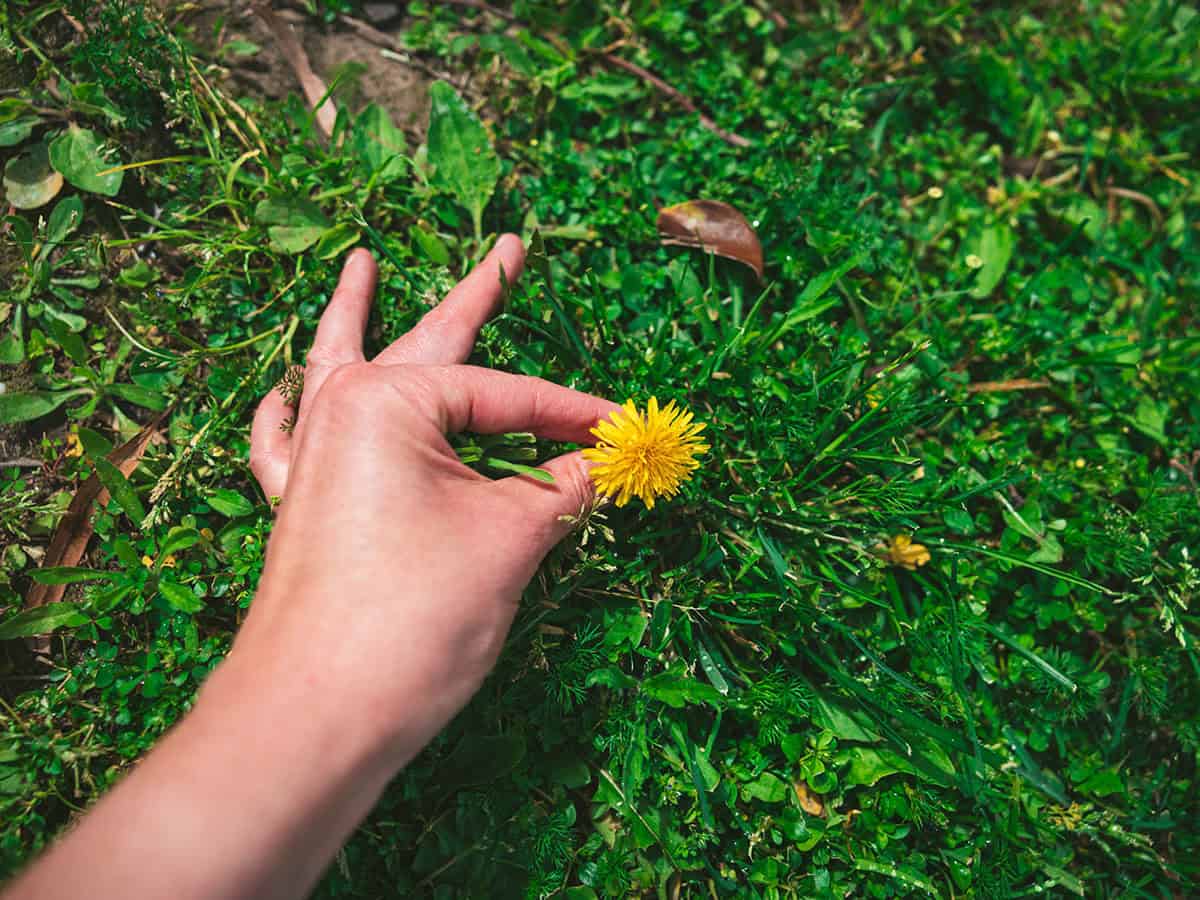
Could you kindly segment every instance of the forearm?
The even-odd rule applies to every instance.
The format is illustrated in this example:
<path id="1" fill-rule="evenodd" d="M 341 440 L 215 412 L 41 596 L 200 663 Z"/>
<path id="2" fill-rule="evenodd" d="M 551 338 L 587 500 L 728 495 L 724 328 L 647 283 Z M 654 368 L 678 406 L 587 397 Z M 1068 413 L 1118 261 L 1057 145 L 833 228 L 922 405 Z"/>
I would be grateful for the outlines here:
<path id="1" fill-rule="evenodd" d="M 91 897 L 96 898 L 289 898 L 305 896 L 356 824 L 367 814 L 393 773 L 395 756 L 370 738 L 366 729 L 355 735 L 329 725 L 343 720 L 312 708 L 313 698 L 300 680 L 263 686 L 260 673 L 239 665 L 236 654 L 211 677 L 193 710 L 127 778 L 8 890 L 8 900 Z"/>

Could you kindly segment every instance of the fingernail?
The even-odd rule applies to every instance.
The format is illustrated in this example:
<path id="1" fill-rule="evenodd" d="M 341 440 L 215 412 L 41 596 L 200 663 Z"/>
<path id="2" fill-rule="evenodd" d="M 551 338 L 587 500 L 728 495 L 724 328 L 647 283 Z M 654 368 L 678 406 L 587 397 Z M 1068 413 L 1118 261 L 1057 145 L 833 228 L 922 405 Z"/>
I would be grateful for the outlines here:
<path id="1" fill-rule="evenodd" d="M 510 233 L 505 233 L 498 238 L 493 248 L 492 253 L 499 253 L 506 249 L 517 249 L 510 246 L 514 243 L 523 248 L 523 244 L 520 238 L 516 234 Z"/>

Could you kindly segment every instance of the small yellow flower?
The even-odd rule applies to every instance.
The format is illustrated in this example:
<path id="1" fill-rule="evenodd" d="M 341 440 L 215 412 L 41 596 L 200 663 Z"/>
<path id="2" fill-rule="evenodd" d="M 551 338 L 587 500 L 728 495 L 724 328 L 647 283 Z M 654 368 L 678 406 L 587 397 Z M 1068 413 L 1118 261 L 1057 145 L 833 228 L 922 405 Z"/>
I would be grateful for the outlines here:
<path id="1" fill-rule="evenodd" d="M 887 550 L 887 558 L 891 564 L 913 571 L 918 567 L 927 564 L 931 558 L 930 554 L 924 545 L 913 542 L 910 536 L 903 534 L 893 536 Z"/>
<path id="2" fill-rule="evenodd" d="M 148 555 L 143 555 L 141 561 L 144 567 L 148 568 L 152 568 L 154 564 L 154 560 Z"/>
<path id="3" fill-rule="evenodd" d="M 63 455 L 68 458 L 73 458 L 80 457 L 83 453 L 83 447 L 80 439 L 77 433 L 71 432 L 67 437 L 66 444 L 66 448 Z"/>
<path id="4" fill-rule="evenodd" d="M 965 261 L 969 269 L 978 269 L 982 267 L 984 263 L 981 257 L 975 254 L 969 254 Z"/>
<path id="5" fill-rule="evenodd" d="M 643 414 L 630 399 L 607 420 L 602 421 L 590 431 L 598 440 L 596 447 L 583 450 L 584 458 L 598 464 L 592 468 L 591 475 L 601 495 L 614 497 L 618 508 L 625 505 L 635 495 L 652 509 L 658 496 L 672 497 L 700 464 L 696 457 L 710 449 L 698 436 L 706 425 L 693 422 L 693 413 L 677 407 L 673 400 L 660 409 L 657 399 L 652 396 Z"/>
<path id="6" fill-rule="evenodd" d="M 177 563 L 176 559 L 173 555 L 169 554 L 162 560 L 162 566 L 168 568 L 172 568 L 176 567 Z"/>
<path id="7" fill-rule="evenodd" d="M 200 533 L 202 537 L 209 541 L 214 540 L 214 535 L 213 531 L 209 528 L 205 527 L 200 529 Z"/>

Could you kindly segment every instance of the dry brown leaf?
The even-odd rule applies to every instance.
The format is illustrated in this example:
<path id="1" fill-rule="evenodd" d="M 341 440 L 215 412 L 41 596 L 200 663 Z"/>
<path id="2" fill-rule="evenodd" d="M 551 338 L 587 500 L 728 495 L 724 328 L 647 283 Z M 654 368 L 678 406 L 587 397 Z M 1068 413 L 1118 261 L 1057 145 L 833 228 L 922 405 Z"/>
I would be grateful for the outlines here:
<path id="1" fill-rule="evenodd" d="M 793 784 L 796 795 L 802 809 L 810 815 L 823 817 L 825 813 L 825 807 L 822 796 L 812 791 L 804 780 L 800 779 Z"/>
<path id="2" fill-rule="evenodd" d="M 313 70 L 306 52 L 289 24 L 280 19 L 266 2 L 257 2 L 252 5 L 256 13 L 271 31 L 281 51 L 295 72 L 309 106 L 313 109 L 318 126 L 327 137 L 331 137 L 336 119 L 337 110 L 332 98 L 327 97 L 327 88 L 324 82 Z"/>
<path id="3" fill-rule="evenodd" d="M 59 522 L 42 562 L 42 568 L 77 565 L 82 558 L 93 532 L 91 513 L 93 506 L 107 502 L 108 493 L 93 473 L 77 490 L 64 516 Z M 127 477 L 132 473 L 165 417 L 164 412 L 127 442 L 109 453 L 107 458 Z M 34 583 L 26 596 L 25 607 L 32 608 L 61 600 L 66 588 L 65 584 L 48 584 Z"/>
<path id="4" fill-rule="evenodd" d="M 719 201 L 705 200 L 694 200 L 663 208 L 658 215 L 658 230 L 663 244 L 701 248 L 707 252 L 741 262 L 751 268 L 761 280 L 763 274 L 763 257 L 762 248 L 756 233 L 743 215 L 730 205 Z"/>

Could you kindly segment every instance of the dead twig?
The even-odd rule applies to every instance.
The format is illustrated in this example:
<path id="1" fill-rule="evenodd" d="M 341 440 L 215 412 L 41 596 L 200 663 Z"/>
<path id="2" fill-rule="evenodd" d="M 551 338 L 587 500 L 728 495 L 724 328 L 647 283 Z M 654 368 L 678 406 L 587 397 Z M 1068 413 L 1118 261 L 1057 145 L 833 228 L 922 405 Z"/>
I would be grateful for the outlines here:
<path id="1" fill-rule="evenodd" d="M 989 381 L 967 384 L 967 392 L 971 394 L 982 393 L 997 393 L 1044 389 L 1050 386 L 1048 381 L 1019 378 L 1005 381 Z"/>
<path id="2" fill-rule="evenodd" d="M 1153 199 L 1143 193 L 1129 189 L 1108 185 L 1105 189 L 1106 193 L 1112 198 L 1118 197 L 1134 201 L 1146 207 L 1155 221 L 1156 228 L 1161 228 L 1164 220 L 1163 216 L 1158 206 Z"/>
<path id="3" fill-rule="evenodd" d="M 363 38 L 385 50 L 385 57 L 422 72 L 435 80 L 444 80 L 451 83 L 455 83 L 449 72 L 440 71 L 428 63 L 416 57 L 391 35 L 378 29 L 364 21 L 342 13 L 338 20 Z"/>
<path id="4" fill-rule="evenodd" d="M 687 96 L 660 78 L 641 66 L 613 54 L 603 54 L 600 58 L 608 65 L 625 70 L 645 81 L 660 92 L 699 117 L 700 123 L 727 143 L 740 148 L 751 147 L 751 141 L 740 135 L 723 129 L 713 120 L 702 112 L 696 104 Z"/>
<path id="5" fill-rule="evenodd" d="M 308 104 L 313 110 L 318 127 L 329 138 L 332 134 L 337 113 L 336 107 L 324 82 L 313 70 L 305 50 L 289 25 L 283 21 L 266 2 L 256 2 L 252 4 L 255 12 L 272 33 L 282 52 L 296 74 Z"/>
<path id="6" fill-rule="evenodd" d="M 508 11 L 494 7 L 482 0 L 444 0 L 449 5 L 453 5 L 476 9 L 496 16 L 510 22 L 517 22 L 516 17 Z"/>
<path id="7" fill-rule="evenodd" d="M 639 65 L 609 52 L 602 52 L 596 56 L 607 66 L 621 69 L 641 79 L 670 99 L 699 117 L 702 126 L 711 131 L 727 143 L 740 148 L 750 147 L 752 142 L 742 136 L 724 129 L 702 111 L 692 99 L 653 73 Z M 518 22 L 517 18 L 506 10 L 500 9 L 480 0 L 446 0 L 448 4 L 475 9 L 491 14 L 511 23 Z"/>

